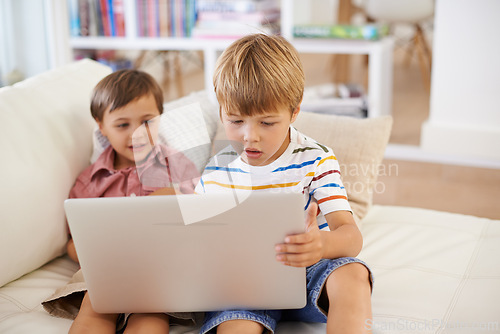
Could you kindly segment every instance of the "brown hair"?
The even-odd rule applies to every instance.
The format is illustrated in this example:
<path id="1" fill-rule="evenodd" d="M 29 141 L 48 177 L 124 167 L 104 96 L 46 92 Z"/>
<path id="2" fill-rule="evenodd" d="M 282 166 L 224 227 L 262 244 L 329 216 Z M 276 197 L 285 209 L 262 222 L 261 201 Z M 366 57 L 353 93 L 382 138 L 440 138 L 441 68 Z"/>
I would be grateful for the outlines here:
<path id="1" fill-rule="evenodd" d="M 139 98 L 152 94 L 161 115 L 163 112 L 163 93 L 161 88 L 152 76 L 145 72 L 137 70 L 124 69 L 114 72 L 102 79 L 94 88 L 91 99 L 91 113 L 95 120 L 101 121 L 105 112 L 109 107 L 109 112 L 122 107 Z"/>
<path id="2" fill-rule="evenodd" d="M 244 115 L 258 114 L 267 111 L 285 107 L 292 112 L 300 105 L 303 95 L 305 80 L 304 73 L 297 50 L 283 37 L 274 35 L 254 34 L 245 36 L 234 42 L 222 53 L 217 62 L 213 80 L 215 92 L 220 105 L 226 111 L 235 110 Z"/>

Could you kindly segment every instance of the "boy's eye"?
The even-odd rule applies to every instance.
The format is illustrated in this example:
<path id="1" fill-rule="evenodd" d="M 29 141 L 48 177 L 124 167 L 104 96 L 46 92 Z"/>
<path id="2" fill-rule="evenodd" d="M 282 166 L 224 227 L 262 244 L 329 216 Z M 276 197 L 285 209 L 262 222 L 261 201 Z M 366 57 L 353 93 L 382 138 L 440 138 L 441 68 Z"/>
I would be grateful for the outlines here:
<path id="1" fill-rule="evenodd" d="M 228 121 L 232 124 L 241 124 L 244 122 L 241 120 L 230 120 Z"/>
<path id="2" fill-rule="evenodd" d="M 130 124 L 126 123 L 122 123 L 120 124 L 119 124 L 115 127 L 121 128 L 125 128 Z"/>
<path id="3" fill-rule="evenodd" d="M 263 125 L 267 126 L 271 126 L 277 123 L 273 122 L 262 122 Z"/>

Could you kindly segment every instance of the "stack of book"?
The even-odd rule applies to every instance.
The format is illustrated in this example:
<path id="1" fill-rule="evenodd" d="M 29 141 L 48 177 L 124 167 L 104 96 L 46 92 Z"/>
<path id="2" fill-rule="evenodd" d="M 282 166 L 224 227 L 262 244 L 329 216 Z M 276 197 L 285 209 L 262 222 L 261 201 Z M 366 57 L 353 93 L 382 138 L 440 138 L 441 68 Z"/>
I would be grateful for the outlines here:
<path id="1" fill-rule="evenodd" d="M 222 0 L 196 0 L 197 14 L 197 21 L 192 32 L 192 37 L 201 38 L 238 38 L 247 34 L 260 32 L 270 34 L 279 32 L 280 10 L 280 5 L 279 0 L 236 0 L 232 1 Z"/>
<path id="2" fill-rule="evenodd" d="M 294 37 L 303 38 L 321 38 L 352 39 L 373 40 L 377 40 L 387 35 L 389 31 L 388 25 L 369 24 L 363 25 L 342 25 L 338 24 L 332 25 L 322 25 L 307 24 L 303 25 L 294 25 L 293 32 Z"/>
<path id="3" fill-rule="evenodd" d="M 136 0 L 137 17 L 138 27 L 138 37 L 190 37 L 194 25 L 196 20 L 196 0 Z"/>
<path id="4" fill-rule="evenodd" d="M 368 107 L 363 87 L 357 84 L 341 84 L 337 85 L 331 84 L 310 87 L 306 87 L 301 105 L 301 110 L 304 111 L 324 114 L 328 114 L 344 116 L 349 116 L 357 118 L 366 118 L 368 114 Z"/>
<path id="5" fill-rule="evenodd" d="M 72 37 L 85 36 L 100 36 L 125 37 L 125 25 L 123 0 L 68 0 L 70 27 L 70 33 Z"/>

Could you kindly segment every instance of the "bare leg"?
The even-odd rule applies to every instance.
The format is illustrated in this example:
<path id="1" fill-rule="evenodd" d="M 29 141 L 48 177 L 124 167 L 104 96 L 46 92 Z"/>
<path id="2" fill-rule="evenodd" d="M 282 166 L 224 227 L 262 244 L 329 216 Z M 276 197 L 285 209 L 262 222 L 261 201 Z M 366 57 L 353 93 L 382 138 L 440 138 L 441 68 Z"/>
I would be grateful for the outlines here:
<path id="1" fill-rule="evenodd" d="M 243 334 L 262 334 L 264 330 L 264 326 L 260 323 L 249 320 L 243 320 L 237 319 L 239 320 L 232 320 L 224 322 L 218 326 L 217 330 L 217 334 L 226 334 L 226 333 L 230 334 L 234 333 Z"/>
<path id="2" fill-rule="evenodd" d="M 133 314 L 129 317 L 128 321 L 127 326 L 124 333 L 127 334 L 169 334 L 169 320 L 168 315 L 161 313 L 153 313 L 151 314 Z"/>
<path id="3" fill-rule="evenodd" d="M 327 334 L 341 333 L 343 334 L 356 333 L 371 333 L 372 316 L 371 307 L 371 289 L 369 281 L 369 273 L 364 265 L 357 263 L 352 263 L 343 266 L 335 270 L 328 278 L 326 284 L 326 291 L 328 299 L 329 307 L 327 322 Z"/>
<path id="4" fill-rule="evenodd" d="M 107 333 L 114 334 L 116 330 L 116 326 L 117 314 L 101 314 L 94 311 L 91 304 L 87 293 L 85 293 L 79 312 L 70 329 L 68 334 L 89 333 L 94 333 L 105 334 Z"/>

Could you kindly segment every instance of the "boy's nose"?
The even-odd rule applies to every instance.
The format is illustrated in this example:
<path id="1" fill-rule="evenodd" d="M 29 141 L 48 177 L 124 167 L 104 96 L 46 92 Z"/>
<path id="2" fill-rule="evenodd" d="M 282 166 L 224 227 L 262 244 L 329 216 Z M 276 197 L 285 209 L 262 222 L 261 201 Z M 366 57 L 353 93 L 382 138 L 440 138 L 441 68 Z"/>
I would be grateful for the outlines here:
<path id="1" fill-rule="evenodd" d="M 255 126 L 249 125 L 247 125 L 244 129 L 244 140 L 248 142 L 253 142 L 258 141 L 259 137 L 258 131 Z"/>
<path id="2" fill-rule="evenodd" d="M 144 124 L 140 125 L 139 125 L 133 129 L 132 130 L 131 136 L 134 140 L 141 139 L 144 137 L 147 137 L 147 130 Z"/>

